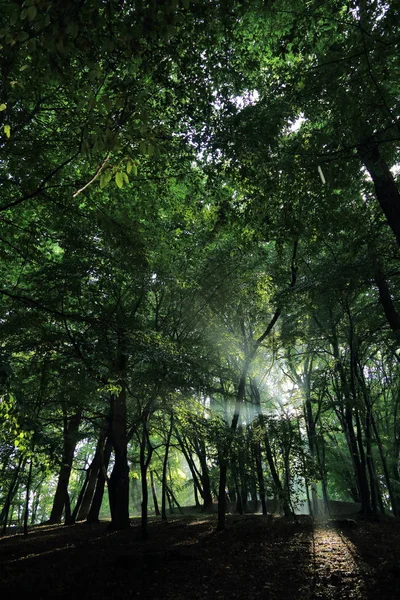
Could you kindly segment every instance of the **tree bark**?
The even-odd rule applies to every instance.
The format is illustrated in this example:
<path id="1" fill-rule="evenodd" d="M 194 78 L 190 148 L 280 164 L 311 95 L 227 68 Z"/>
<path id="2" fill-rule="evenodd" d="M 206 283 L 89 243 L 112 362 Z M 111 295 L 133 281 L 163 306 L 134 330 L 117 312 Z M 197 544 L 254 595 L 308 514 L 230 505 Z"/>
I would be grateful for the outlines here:
<path id="1" fill-rule="evenodd" d="M 150 413 L 150 405 L 142 416 L 142 434 L 140 446 L 140 460 L 141 482 L 142 493 L 141 512 L 141 534 L 142 540 L 146 540 L 148 537 L 148 490 L 147 473 L 154 449 L 150 442 L 149 433 L 147 428 L 147 424 Z"/>
<path id="2" fill-rule="evenodd" d="M 259 493 L 262 509 L 262 514 L 267 516 L 267 504 L 266 493 L 262 463 L 261 446 L 258 441 L 253 443 L 253 454 L 255 461 L 256 466 L 258 487 Z"/>
<path id="3" fill-rule="evenodd" d="M 271 446 L 269 441 L 269 437 L 267 432 L 265 432 L 264 442 L 265 446 L 267 460 L 276 492 L 280 502 L 281 502 L 284 513 L 284 515 L 288 517 L 293 516 L 288 497 L 286 496 L 285 491 L 276 468 Z"/>
<path id="4" fill-rule="evenodd" d="M 96 448 L 95 454 L 91 463 L 88 469 L 88 475 L 83 497 L 81 501 L 77 515 L 77 520 L 81 521 L 87 518 L 90 508 L 99 472 L 101 465 L 106 433 L 104 430 L 100 435 Z"/>
<path id="5" fill-rule="evenodd" d="M 107 480 L 107 472 L 112 450 L 112 443 L 110 438 L 108 438 L 105 445 L 101 460 L 101 466 L 99 470 L 96 485 L 89 512 L 87 516 L 87 523 L 90 524 L 99 522 L 99 515 L 102 503 L 104 492 L 105 484 Z"/>
<path id="6" fill-rule="evenodd" d="M 400 194 L 393 176 L 388 166 L 380 154 L 379 145 L 377 140 L 359 144 L 358 153 L 363 163 L 370 175 L 374 184 L 375 193 L 381 208 L 385 215 L 388 223 L 396 237 L 397 242 L 400 246 Z"/>
<path id="7" fill-rule="evenodd" d="M 118 376 L 120 390 L 118 394 L 114 394 L 111 398 L 111 440 L 113 445 L 114 455 L 114 464 L 112 472 L 110 476 L 108 488 L 111 517 L 111 521 L 110 528 L 116 530 L 126 529 L 130 526 L 129 511 L 129 469 L 127 459 L 127 418 L 126 395 L 126 372 L 128 359 L 125 346 L 125 331 L 118 331 L 118 355 L 116 369 Z"/>
<path id="8" fill-rule="evenodd" d="M 77 519 L 78 512 L 80 509 L 87 487 L 89 479 L 90 471 L 90 466 L 86 469 L 84 481 L 82 485 L 76 501 L 75 507 L 71 514 L 71 524 L 75 523 Z"/>
<path id="9" fill-rule="evenodd" d="M 150 475 L 152 494 L 153 502 L 156 516 L 160 516 L 161 514 L 159 508 L 154 479 L 154 475 L 153 471 L 150 471 Z"/>
<path id="10" fill-rule="evenodd" d="M 375 269 L 375 282 L 378 288 L 380 300 L 388 323 L 395 335 L 397 341 L 400 342 L 400 315 L 395 306 L 391 295 L 389 287 L 380 264 L 378 263 Z"/>
<path id="11" fill-rule="evenodd" d="M 111 518 L 110 528 L 117 530 L 128 528 L 130 526 L 129 511 L 129 470 L 127 460 L 126 410 L 126 391 L 123 383 L 119 394 L 113 396 L 111 401 L 112 405 L 111 418 L 112 443 L 114 452 L 114 465 L 110 477 L 108 487 Z"/>
<path id="12" fill-rule="evenodd" d="M 173 418 L 171 414 L 170 421 L 170 426 L 167 437 L 163 461 L 162 478 L 162 496 L 161 517 L 163 521 L 167 521 L 166 504 L 167 482 L 168 460 L 170 444 L 173 426 Z M 183 444 L 180 445 L 183 447 Z"/>
<path id="13" fill-rule="evenodd" d="M 62 460 L 57 486 L 53 502 L 49 523 L 60 523 L 62 518 L 63 513 L 68 492 L 68 487 L 77 440 L 77 435 L 81 421 L 82 415 L 82 408 L 78 408 L 76 412 L 70 417 L 68 417 L 66 408 L 64 404 L 64 434 Z"/>
<path id="14" fill-rule="evenodd" d="M 20 473 L 25 467 L 26 461 L 27 459 L 20 454 L 19 460 L 17 465 L 11 482 L 9 488 L 3 509 L 0 516 L 0 521 L 3 525 L 2 534 L 5 535 L 6 531 L 9 513 L 12 503 L 14 497 L 17 490 L 18 485 L 18 478 Z"/>
<path id="15" fill-rule="evenodd" d="M 29 508 L 29 501 L 31 486 L 32 479 L 33 459 L 31 455 L 30 460 L 27 482 L 26 489 L 25 507 L 24 514 L 24 536 L 28 536 L 28 530 Z M 34 447 L 32 447 L 32 454 L 34 451 Z"/>

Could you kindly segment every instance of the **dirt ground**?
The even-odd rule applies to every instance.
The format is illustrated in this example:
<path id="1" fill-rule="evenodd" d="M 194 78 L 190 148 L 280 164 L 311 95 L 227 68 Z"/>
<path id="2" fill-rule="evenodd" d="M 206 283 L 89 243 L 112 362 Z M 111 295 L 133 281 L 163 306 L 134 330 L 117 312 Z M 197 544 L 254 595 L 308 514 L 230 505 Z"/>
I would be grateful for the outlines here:
<path id="1" fill-rule="evenodd" d="M 0 598 L 30 597 L 38 599 L 62 598 L 75 599 L 123 599 L 150 598 L 154 600 L 228 599 L 362 599 L 377 598 L 381 600 L 400 598 L 400 521 L 389 519 L 377 523 L 364 521 L 338 523 L 322 521 L 314 524 L 309 517 L 300 517 L 297 523 L 283 518 L 254 515 L 228 517 L 226 532 L 215 532 L 215 517 L 199 515 L 172 519 L 167 523 L 152 521 L 149 528 L 150 539 L 145 542 L 140 541 L 139 522 L 134 520 L 130 530 L 110 533 L 105 522 L 92 527 L 82 523 L 71 526 L 38 526 L 25 539 L 21 534 L 0 538 Z"/>

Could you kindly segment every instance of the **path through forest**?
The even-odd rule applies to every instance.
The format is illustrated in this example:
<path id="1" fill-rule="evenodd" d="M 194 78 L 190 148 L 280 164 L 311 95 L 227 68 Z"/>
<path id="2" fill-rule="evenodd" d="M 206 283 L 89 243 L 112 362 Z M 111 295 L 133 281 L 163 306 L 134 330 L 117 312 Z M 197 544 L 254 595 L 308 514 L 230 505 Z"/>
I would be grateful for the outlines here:
<path id="1" fill-rule="evenodd" d="M 82 523 L 71 526 L 37 527 L 27 538 L 17 535 L 0 539 L 0 597 L 22 597 L 28 594 L 40 599 L 67 598 L 97 599 L 110 598 L 126 599 L 141 598 L 156 600 L 226 599 L 305 600 L 332 599 L 394 599 L 400 597 L 400 525 L 397 520 L 387 519 L 378 523 L 358 520 L 347 525 L 324 521 L 314 524 L 309 517 L 299 517 L 297 522 L 275 517 L 266 518 L 259 515 L 229 516 L 227 531 L 215 532 L 215 516 L 199 516 L 172 518 L 168 524 L 153 520 L 150 525 L 150 540 L 141 542 L 138 520 L 128 531 L 110 532 L 105 522 L 93 527 Z"/>

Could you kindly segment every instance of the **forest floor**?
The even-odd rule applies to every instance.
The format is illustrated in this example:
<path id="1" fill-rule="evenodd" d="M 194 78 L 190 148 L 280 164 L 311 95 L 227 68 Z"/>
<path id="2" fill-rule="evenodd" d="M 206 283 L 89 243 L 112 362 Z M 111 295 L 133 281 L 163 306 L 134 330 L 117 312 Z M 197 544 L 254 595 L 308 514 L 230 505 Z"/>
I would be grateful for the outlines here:
<path id="1" fill-rule="evenodd" d="M 155 600 L 230 599 L 364 599 L 377 598 L 381 600 L 400 598 L 400 520 L 388 519 L 378 522 L 314 522 L 308 517 L 299 517 L 297 522 L 279 517 L 264 517 L 260 515 L 228 516 L 226 532 L 215 532 L 215 516 L 171 517 L 168 524 L 152 519 L 149 526 L 149 541 L 140 541 L 139 521 L 135 520 L 128 531 L 112 532 L 107 529 L 107 523 L 91 526 L 81 523 L 71 526 L 42 526 L 33 528 L 28 537 L 14 535 L 0 538 L 0 598 L 31 597 L 37 599 L 127 599 L 146 598 Z"/>

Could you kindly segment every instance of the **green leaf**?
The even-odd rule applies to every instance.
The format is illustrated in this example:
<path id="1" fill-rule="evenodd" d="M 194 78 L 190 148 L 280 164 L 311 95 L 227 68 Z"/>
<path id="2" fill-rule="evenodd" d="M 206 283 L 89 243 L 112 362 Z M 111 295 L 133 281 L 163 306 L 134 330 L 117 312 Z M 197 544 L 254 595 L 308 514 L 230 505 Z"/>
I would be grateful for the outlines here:
<path id="1" fill-rule="evenodd" d="M 4 111 L 5 109 L 6 111 L 7 105 L 3 103 L 1 104 L 0 105 L 0 112 Z"/>
<path id="2" fill-rule="evenodd" d="M 27 43 L 27 47 L 29 52 L 35 52 L 37 48 L 37 43 L 35 39 L 29 39 Z"/>
<path id="3" fill-rule="evenodd" d="M 37 14 L 37 10 L 36 6 L 30 6 L 27 10 L 27 14 L 29 21 L 33 21 L 35 18 Z"/>
<path id="4" fill-rule="evenodd" d="M 10 125 L 6 124 L 3 129 L 4 129 L 4 132 L 7 138 L 10 138 L 11 134 L 11 130 Z"/>
<path id="5" fill-rule="evenodd" d="M 101 175 L 100 180 L 100 188 L 102 189 L 108 185 L 112 178 L 112 173 L 110 169 L 108 169 Z"/>
<path id="6" fill-rule="evenodd" d="M 119 170 L 115 175 L 115 180 L 117 187 L 122 188 L 124 184 L 124 182 L 122 174 Z"/>
<path id="7" fill-rule="evenodd" d="M 103 173 L 100 177 L 100 188 L 102 189 L 106 186 L 108 182 L 106 180 L 106 174 Z"/>
<path id="8" fill-rule="evenodd" d="M 30 38 L 28 33 L 24 31 L 20 31 L 18 34 L 18 41 L 23 42 Z"/>

